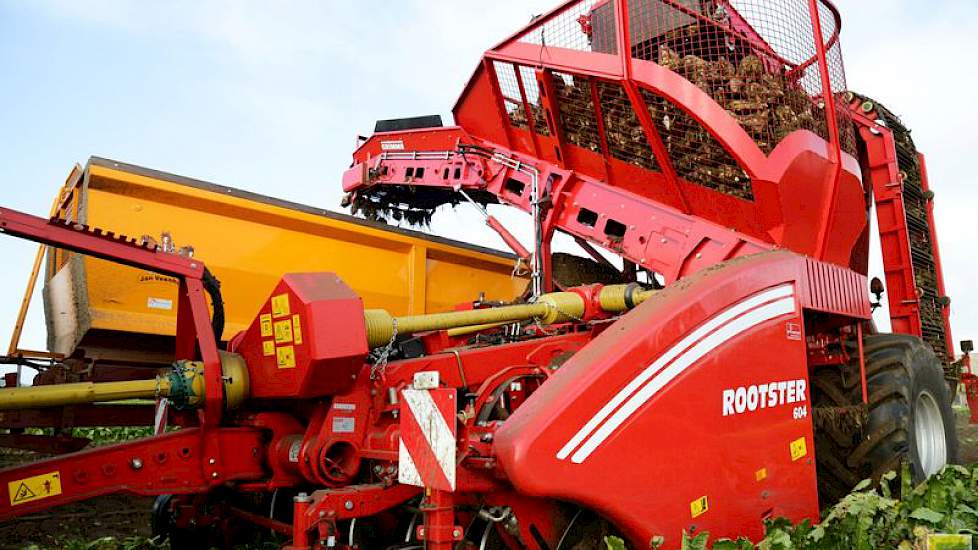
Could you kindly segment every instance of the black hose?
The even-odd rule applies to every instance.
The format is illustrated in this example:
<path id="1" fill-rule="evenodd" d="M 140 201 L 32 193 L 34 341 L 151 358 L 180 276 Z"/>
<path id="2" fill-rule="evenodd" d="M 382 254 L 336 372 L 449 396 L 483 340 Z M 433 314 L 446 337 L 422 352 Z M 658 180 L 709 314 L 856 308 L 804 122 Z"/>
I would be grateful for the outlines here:
<path id="1" fill-rule="evenodd" d="M 220 288 L 221 284 L 219 280 L 205 267 L 202 279 L 202 283 L 205 290 L 211 298 L 212 306 L 212 313 L 211 322 L 212 328 L 216 342 L 220 345 L 225 325 L 225 315 L 224 304 Z"/>

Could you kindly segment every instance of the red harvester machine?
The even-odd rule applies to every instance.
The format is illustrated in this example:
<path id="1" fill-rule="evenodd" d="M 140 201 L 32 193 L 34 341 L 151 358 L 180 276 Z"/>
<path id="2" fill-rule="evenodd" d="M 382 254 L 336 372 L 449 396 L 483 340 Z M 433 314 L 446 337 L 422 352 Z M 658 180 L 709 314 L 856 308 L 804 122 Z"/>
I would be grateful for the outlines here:
<path id="1" fill-rule="evenodd" d="M 175 365 L 155 380 L 0 389 L 0 408 L 9 410 L 144 397 L 160 398 L 174 431 L 0 471 L 0 517 L 8 518 L 116 491 L 158 496 L 153 527 L 180 548 L 232 542 L 256 527 L 288 536 L 288 548 L 599 549 L 604 534 L 620 533 L 636 549 L 657 541 L 677 548 L 683 531 L 760 537 L 764 518 L 818 519 L 819 509 L 863 479 L 878 478 L 907 459 L 918 481 L 957 457 L 951 397 L 961 379 L 973 399 L 976 382 L 954 358 L 925 164 L 899 119 L 873 101 L 846 91 L 839 39 L 840 15 L 828 0 L 575 0 L 564 3 L 487 52 L 454 107 L 456 126 L 443 127 L 430 117 L 378 123 L 378 131 L 360 145 L 343 180 L 349 204 L 368 216 L 421 221 L 445 203 L 507 204 L 531 214 L 535 241 L 528 251 L 491 215 L 485 219 L 530 267 L 532 281 L 524 300 L 510 304 L 468 303 L 449 313 L 395 317 L 382 310 L 365 310 L 359 297 L 330 273 L 285 274 L 247 329 L 218 350 L 205 293 L 220 305 L 219 291 L 200 260 L 177 256 L 83 228 L 0 209 L 0 231 L 49 245 L 159 272 L 180 281 Z M 561 289 L 553 283 L 551 241 L 557 231 L 571 236 L 599 262 L 597 247 L 621 256 L 620 278 Z M 879 334 L 871 320 L 884 284 L 867 280 L 871 207 L 876 204 L 893 334 Z"/>

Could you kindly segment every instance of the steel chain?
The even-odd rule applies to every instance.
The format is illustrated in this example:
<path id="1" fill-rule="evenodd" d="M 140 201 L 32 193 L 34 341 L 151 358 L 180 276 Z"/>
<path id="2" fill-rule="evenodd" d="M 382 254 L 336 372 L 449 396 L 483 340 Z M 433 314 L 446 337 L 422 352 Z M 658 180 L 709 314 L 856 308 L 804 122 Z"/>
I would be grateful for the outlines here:
<path id="1" fill-rule="evenodd" d="M 371 367 L 370 372 L 370 379 L 374 380 L 383 375 L 388 362 L 389 357 L 394 347 L 398 333 L 397 318 L 392 318 L 392 335 L 387 345 L 381 350 L 377 360 Z"/>

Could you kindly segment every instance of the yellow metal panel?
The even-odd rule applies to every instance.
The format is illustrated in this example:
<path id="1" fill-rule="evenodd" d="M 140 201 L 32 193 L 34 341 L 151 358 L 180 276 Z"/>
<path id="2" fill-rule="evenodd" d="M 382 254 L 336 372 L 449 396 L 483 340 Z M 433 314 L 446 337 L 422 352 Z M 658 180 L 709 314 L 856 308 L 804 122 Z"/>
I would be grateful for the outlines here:
<path id="1" fill-rule="evenodd" d="M 171 176 L 95 160 L 87 166 L 85 194 L 79 216 L 83 223 L 137 238 L 146 235 L 159 243 L 169 234 L 176 250 L 192 246 L 194 256 L 202 259 L 221 282 L 226 309 L 226 339 L 248 326 L 283 273 L 333 271 L 362 297 L 367 308 L 384 308 L 396 315 L 419 314 L 448 310 L 460 302 L 475 300 L 483 293 L 489 300 L 510 300 L 523 292 L 527 280 L 511 276 L 513 258 L 429 238 L 413 232 L 391 230 L 314 211 L 301 210 L 298 206 L 257 199 L 237 190 L 203 188 Z M 171 278 L 86 257 L 82 273 L 72 274 L 85 290 L 88 326 L 79 327 L 80 338 L 87 330 L 98 329 L 144 334 L 170 335 L 174 333 L 177 283 Z"/>

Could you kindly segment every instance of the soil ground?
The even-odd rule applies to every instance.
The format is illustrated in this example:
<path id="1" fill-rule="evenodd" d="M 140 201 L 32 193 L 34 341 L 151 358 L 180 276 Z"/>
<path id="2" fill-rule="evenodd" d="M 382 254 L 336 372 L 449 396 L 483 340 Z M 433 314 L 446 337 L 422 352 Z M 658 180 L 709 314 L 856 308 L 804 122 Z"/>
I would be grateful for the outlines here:
<path id="1" fill-rule="evenodd" d="M 153 498 L 114 495 L 92 499 L 86 502 L 69 505 L 38 514 L 0 523 L 0 550 L 21 550 L 34 544 L 44 549 L 64 547 L 67 541 L 89 541 L 108 536 L 121 540 L 131 537 L 148 537 L 150 533 L 150 510 Z M 978 425 L 968 423 L 968 410 L 959 408 L 956 412 L 958 430 L 960 463 L 968 464 L 978 462 Z M 9 463 L 24 461 L 29 455 L 18 457 L 5 454 L 0 457 L 0 463 Z"/>

